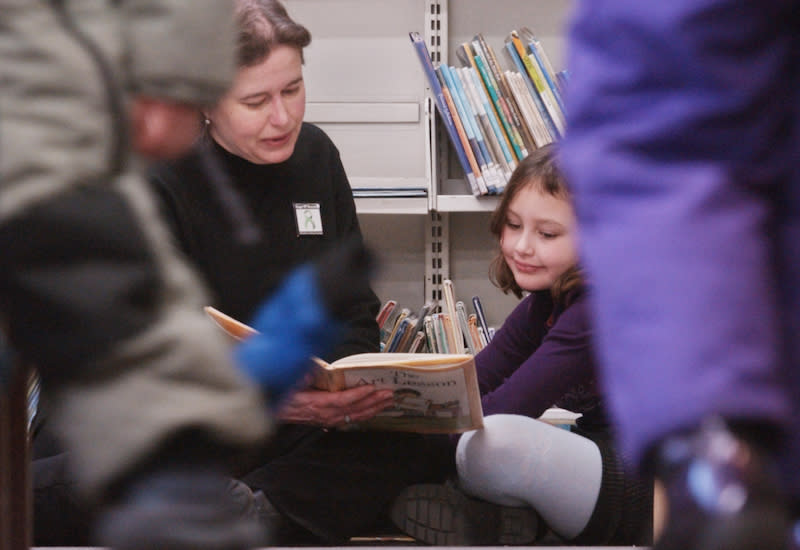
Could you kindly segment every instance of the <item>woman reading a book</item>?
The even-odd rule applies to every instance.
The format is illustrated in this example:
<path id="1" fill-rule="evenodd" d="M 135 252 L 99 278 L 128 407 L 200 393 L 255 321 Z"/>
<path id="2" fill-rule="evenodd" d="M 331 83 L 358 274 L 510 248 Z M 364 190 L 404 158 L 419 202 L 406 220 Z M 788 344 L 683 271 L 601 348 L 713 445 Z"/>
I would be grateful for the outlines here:
<path id="1" fill-rule="evenodd" d="M 343 239 L 362 240 L 352 193 L 337 148 L 320 128 L 303 122 L 305 107 L 302 52 L 312 39 L 308 30 L 291 19 L 277 0 L 236 0 L 239 31 L 238 71 L 232 86 L 218 103 L 202 111 L 206 133 L 188 157 L 155 167 L 151 180 L 163 199 L 165 213 L 184 252 L 197 267 L 215 297 L 211 305 L 231 316 L 249 323 L 256 309 L 295 265 L 317 258 Z M 308 531 L 326 542 L 338 543 L 376 527 L 376 522 L 389 523 L 386 512 L 394 496 L 411 483 L 444 478 L 453 458 L 433 438 L 412 434 L 389 434 L 335 429 L 368 419 L 394 403 L 391 391 L 367 386 L 336 392 L 301 389 L 290 396 L 276 411 L 280 424 L 270 446 L 265 451 L 259 468 L 242 474 L 242 479 L 268 501 L 265 514 L 299 531 L 273 541 L 284 544 L 311 541 L 302 537 Z M 378 352 L 379 332 L 375 319 L 380 303 L 365 278 L 348 281 L 353 298 L 346 311 L 347 333 L 341 344 L 324 360 L 330 361 L 360 352 Z"/>
<path id="2" fill-rule="evenodd" d="M 574 543 L 598 545 L 649 545 L 652 527 L 652 483 L 625 477 L 622 457 L 616 452 L 599 392 L 590 345 L 591 330 L 586 301 L 587 290 L 578 263 L 575 215 L 567 187 L 554 162 L 554 146 L 547 146 L 527 156 L 513 172 L 501 201 L 491 220 L 491 231 L 499 242 L 499 252 L 492 265 L 491 276 L 496 286 L 523 299 L 475 360 L 486 427 L 461 435 L 455 452 L 458 472 L 457 482 L 440 485 L 422 484 L 408 487 L 396 501 L 392 514 L 395 523 L 411 535 L 434 545 L 531 544 L 549 530 L 560 538 Z M 582 414 L 572 432 L 536 419 L 554 405 Z"/>

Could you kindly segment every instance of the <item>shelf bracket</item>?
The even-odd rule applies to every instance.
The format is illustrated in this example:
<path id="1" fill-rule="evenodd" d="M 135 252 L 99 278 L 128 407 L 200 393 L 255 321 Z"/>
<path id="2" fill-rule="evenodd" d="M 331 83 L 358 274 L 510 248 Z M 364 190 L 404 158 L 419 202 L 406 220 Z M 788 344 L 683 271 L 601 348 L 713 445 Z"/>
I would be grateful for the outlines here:
<path id="1" fill-rule="evenodd" d="M 428 204 L 429 211 L 438 210 L 438 194 L 442 186 L 443 174 L 447 174 L 447 138 L 443 134 L 437 119 L 436 108 L 430 94 L 425 101 L 426 131 L 426 160 L 429 171 L 426 175 L 429 181 Z M 447 56 L 447 38 L 448 34 L 447 21 L 447 0 L 427 0 L 425 7 L 425 16 L 424 37 L 433 65 L 438 66 Z"/>
<path id="2" fill-rule="evenodd" d="M 431 211 L 426 219 L 426 246 L 425 293 L 426 299 L 438 304 L 442 303 L 443 296 L 442 292 L 443 280 L 449 278 L 449 214 Z"/>

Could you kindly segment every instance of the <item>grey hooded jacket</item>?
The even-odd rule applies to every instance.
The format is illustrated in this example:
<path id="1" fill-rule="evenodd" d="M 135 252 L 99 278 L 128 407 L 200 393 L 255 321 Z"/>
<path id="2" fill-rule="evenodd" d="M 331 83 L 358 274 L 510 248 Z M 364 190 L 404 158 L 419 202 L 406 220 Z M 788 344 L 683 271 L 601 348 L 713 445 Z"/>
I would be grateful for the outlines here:
<path id="1" fill-rule="evenodd" d="M 201 430 L 218 443 L 244 449 L 262 441 L 270 427 L 262 394 L 245 382 L 229 360 L 229 344 L 201 311 L 207 300 L 197 278 L 176 255 L 153 202 L 129 152 L 126 108 L 132 93 L 202 104 L 214 102 L 233 76 L 235 50 L 232 5 L 226 0 L 0 0 L 0 316 L 10 342 L 21 358 L 38 366 L 54 429 L 65 439 L 80 487 L 87 497 L 100 498 L 111 484 L 140 463 L 153 457 L 163 443 L 187 428 Z"/>

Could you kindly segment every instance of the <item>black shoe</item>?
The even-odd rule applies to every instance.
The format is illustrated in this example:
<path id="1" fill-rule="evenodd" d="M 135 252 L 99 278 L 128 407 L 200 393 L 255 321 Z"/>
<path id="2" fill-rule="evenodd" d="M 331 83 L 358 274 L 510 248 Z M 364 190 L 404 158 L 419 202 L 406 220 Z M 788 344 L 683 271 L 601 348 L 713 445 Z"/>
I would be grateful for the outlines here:
<path id="1" fill-rule="evenodd" d="M 265 545 L 266 540 L 265 531 L 258 519 L 252 493 L 242 484 L 231 485 L 230 479 L 215 472 L 198 468 L 168 469 L 143 474 L 132 482 L 115 502 L 100 511 L 96 529 L 96 540 L 100 545 L 120 550 L 247 550 Z"/>
<path id="2" fill-rule="evenodd" d="M 537 540 L 542 523 L 535 511 L 528 507 L 508 507 L 469 497 L 451 484 L 420 484 L 405 488 L 395 500 L 391 512 L 391 519 L 403 532 L 416 539 L 431 545 L 456 546 L 501 545 L 525 545 Z"/>
<path id="3" fill-rule="evenodd" d="M 668 439 L 658 447 L 654 457 L 655 472 L 665 485 L 668 501 L 668 512 L 666 527 L 654 546 L 654 550 L 782 550 L 787 548 L 787 534 L 789 530 L 788 511 L 767 457 L 756 446 L 732 433 L 720 420 L 705 424 L 698 432 Z"/>

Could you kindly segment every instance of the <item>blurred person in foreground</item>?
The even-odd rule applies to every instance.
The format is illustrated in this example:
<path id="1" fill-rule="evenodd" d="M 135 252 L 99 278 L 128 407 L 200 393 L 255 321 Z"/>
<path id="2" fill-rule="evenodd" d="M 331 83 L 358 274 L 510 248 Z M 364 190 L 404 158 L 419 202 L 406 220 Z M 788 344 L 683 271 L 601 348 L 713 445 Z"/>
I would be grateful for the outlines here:
<path id="1" fill-rule="evenodd" d="M 263 529 L 253 514 L 244 514 L 226 475 L 228 456 L 245 456 L 262 443 L 271 425 L 265 395 L 274 402 L 306 372 L 308 354 L 324 353 L 339 338 L 338 299 L 345 292 L 320 273 L 339 275 L 342 268 L 366 274 L 363 251 L 352 248 L 341 258 L 332 257 L 294 271 L 272 301 L 261 307 L 258 328 L 270 330 L 275 318 L 285 316 L 287 300 L 298 313 L 280 342 L 298 342 L 294 355 L 280 352 L 271 337 L 255 338 L 237 349 L 238 368 L 231 359 L 232 348 L 218 329 L 204 316 L 205 294 L 194 275 L 174 253 L 143 178 L 134 170 L 140 156 L 165 158 L 180 155 L 195 141 L 198 132 L 197 107 L 214 103 L 233 77 L 235 45 L 231 4 L 224 1 L 76 1 L 0 0 L 0 265 L 0 314 L 8 342 L 20 360 L 34 364 L 40 374 L 50 427 L 68 453 L 65 477 L 74 481 L 79 500 L 93 511 L 92 543 L 122 548 L 248 548 L 265 543 Z"/>
<path id="2" fill-rule="evenodd" d="M 594 286 L 593 303 L 600 359 L 623 449 L 633 455 L 640 468 L 654 473 L 665 482 L 669 503 L 666 529 L 656 546 L 660 549 L 774 549 L 792 547 L 790 519 L 800 500 L 800 434 L 795 426 L 800 407 L 800 110 L 800 4 L 796 1 L 679 0 L 663 3 L 612 0 L 578 2 L 569 38 L 568 131 L 561 158 L 575 192 L 585 265 Z"/>
<path id="3" fill-rule="evenodd" d="M 204 277 L 213 295 L 212 306 L 248 324 L 258 304 L 275 293 L 277 284 L 297 265 L 329 253 L 341 240 L 363 241 L 350 185 L 336 145 L 322 129 L 304 121 L 306 93 L 303 69 L 304 51 L 312 39 L 308 29 L 292 19 L 278 0 L 235 0 L 239 32 L 238 69 L 233 85 L 216 104 L 203 110 L 206 132 L 188 156 L 155 166 L 150 179 L 163 201 L 165 213 L 180 247 Z M 336 392 L 302 388 L 276 410 L 278 428 L 255 468 L 243 468 L 239 477 L 251 487 L 269 513 L 265 515 L 282 545 L 317 542 L 344 543 L 351 537 L 394 530 L 387 514 L 393 498 L 409 484 L 441 481 L 455 468 L 446 436 L 358 430 L 358 424 L 394 404 L 393 392 L 365 385 Z M 375 317 L 381 304 L 365 278 L 347 277 L 340 282 L 349 289 L 343 314 L 347 330 L 338 344 L 321 358 L 329 362 L 352 354 L 379 351 L 379 332 Z"/>

